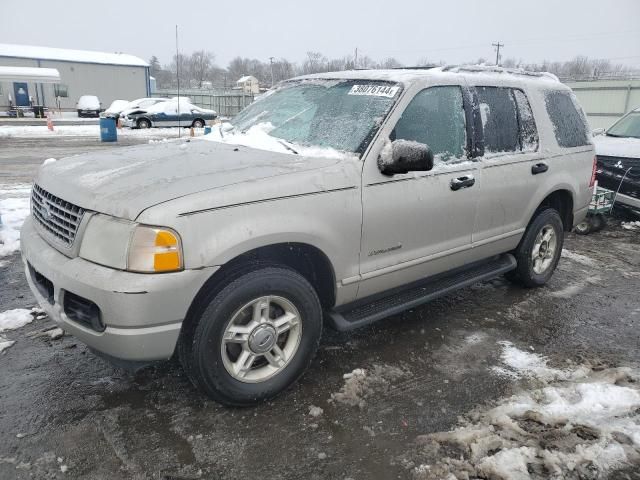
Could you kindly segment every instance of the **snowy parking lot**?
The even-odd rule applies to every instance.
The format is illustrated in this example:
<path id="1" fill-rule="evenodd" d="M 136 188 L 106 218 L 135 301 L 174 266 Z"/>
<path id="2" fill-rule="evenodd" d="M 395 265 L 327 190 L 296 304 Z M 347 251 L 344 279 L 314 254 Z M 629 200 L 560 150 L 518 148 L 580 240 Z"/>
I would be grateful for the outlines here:
<path id="1" fill-rule="evenodd" d="M 0 478 L 38 478 L 235 479 L 239 478 L 432 479 L 640 479 L 640 299 L 637 294 L 640 277 L 640 230 L 614 222 L 604 231 L 583 237 L 568 234 L 560 266 L 548 286 L 535 290 L 520 289 L 501 279 L 475 285 L 430 304 L 351 333 L 326 332 L 316 359 L 301 381 L 277 399 L 257 408 L 227 409 L 207 399 L 193 388 L 176 362 L 166 362 L 131 375 L 104 362 L 73 337 L 65 335 L 39 310 L 27 285 L 19 252 L 19 228 L 29 209 L 30 181 L 41 162 L 83 152 L 162 140 L 176 135 L 176 130 L 123 131 L 119 145 L 99 144 L 97 126 L 66 126 L 49 133 L 45 127 L 0 127 L 0 212 L 2 216 L 0 264 Z"/>

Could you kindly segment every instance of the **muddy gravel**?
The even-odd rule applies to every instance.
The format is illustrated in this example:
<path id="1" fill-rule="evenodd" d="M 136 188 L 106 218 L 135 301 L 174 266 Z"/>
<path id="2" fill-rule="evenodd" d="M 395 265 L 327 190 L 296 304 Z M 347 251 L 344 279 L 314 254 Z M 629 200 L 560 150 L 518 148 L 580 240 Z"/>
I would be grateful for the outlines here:
<path id="1" fill-rule="evenodd" d="M 452 429 L 489 424 L 483 419 L 514 396 L 548 387 L 562 388 L 557 379 L 505 374 L 505 344 L 543 359 L 558 370 L 586 366 L 593 372 L 630 370 L 625 380 L 631 388 L 640 363 L 640 247 L 640 231 L 627 231 L 614 224 L 602 232 L 582 237 L 569 234 L 558 270 L 546 288 L 531 290 L 515 287 L 502 278 L 473 286 L 427 305 L 346 335 L 327 330 L 312 366 L 297 384 L 273 401 L 255 408 L 229 409 L 207 399 L 191 385 L 176 362 L 159 363 L 133 374 L 119 370 L 101 360 L 70 335 L 55 339 L 45 331 L 55 325 L 46 317 L 2 335 L 17 342 L 0 356 L 0 478 L 155 479 L 341 479 L 442 478 L 467 470 L 468 478 L 501 478 L 481 473 L 466 445 L 446 436 Z M 35 306 L 18 255 L 12 255 L 0 267 L 0 311 Z M 606 471 L 586 462 L 560 478 L 599 478 L 640 479 L 640 463 L 635 463 L 633 442 L 619 435 L 617 442 L 629 450 L 626 463 Z M 4 148 L 0 159 L 3 181 L 26 182 L 34 169 L 24 165 L 20 173 L 8 173 L 12 163 L 37 165 L 42 159 L 85 148 L 79 139 L 76 146 L 62 145 L 57 155 L 25 152 L 18 141 L 12 148 L 28 157 L 14 161 Z M 570 450 L 586 442 L 594 442 L 602 433 L 583 426 L 566 432 L 561 424 L 542 447 Z M 523 442 L 539 447 L 536 439 L 551 429 L 536 415 L 518 419 Z M 552 478 L 544 464 L 534 459 L 526 467 L 531 478 Z M 500 444 L 489 444 L 484 456 L 495 454 L 515 439 L 499 437 Z M 437 467 L 437 476 L 428 472 Z"/>

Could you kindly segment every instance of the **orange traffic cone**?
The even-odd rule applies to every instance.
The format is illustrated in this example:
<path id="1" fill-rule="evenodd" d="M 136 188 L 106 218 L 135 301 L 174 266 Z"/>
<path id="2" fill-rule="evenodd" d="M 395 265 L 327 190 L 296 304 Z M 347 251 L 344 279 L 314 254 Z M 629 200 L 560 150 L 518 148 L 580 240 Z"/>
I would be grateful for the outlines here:
<path id="1" fill-rule="evenodd" d="M 47 114 L 47 127 L 49 131 L 54 131 L 54 127 L 52 119 L 50 114 Z"/>
<path id="2" fill-rule="evenodd" d="M 195 132 L 193 127 L 191 127 L 190 130 L 190 137 L 194 137 L 195 136 Z"/>

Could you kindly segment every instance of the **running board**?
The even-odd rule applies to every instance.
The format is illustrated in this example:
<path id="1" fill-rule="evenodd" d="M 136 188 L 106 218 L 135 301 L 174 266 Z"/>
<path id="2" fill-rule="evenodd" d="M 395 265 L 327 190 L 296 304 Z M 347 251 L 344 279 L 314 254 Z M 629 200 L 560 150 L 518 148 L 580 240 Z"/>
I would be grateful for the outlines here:
<path id="1" fill-rule="evenodd" d="M 336 330 L 343 331 L 352 330 L 370 324 L 387 317 L 421 305 L 462 288 L 467 287 L 479 282 L 489 280 L 516 268 L 516 260 L 512 254 L 504 254 L 487 262 L 477 263 L 423 280 L 412 284 L 400 290 L 385 293 L 360 300 L 333 311 L 326 312 L 326 318 Z"/>

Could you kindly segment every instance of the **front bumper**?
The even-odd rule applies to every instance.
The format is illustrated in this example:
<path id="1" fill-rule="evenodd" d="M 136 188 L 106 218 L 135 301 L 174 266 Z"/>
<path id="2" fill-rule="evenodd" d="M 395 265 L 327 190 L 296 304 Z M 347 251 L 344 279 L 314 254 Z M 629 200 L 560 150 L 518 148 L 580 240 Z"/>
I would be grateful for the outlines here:
<path id="1" fill-rule="evenodd" d="M 161 274 L 139 274 L 116 270 L 95 264 L 78 257 L 68 258 L 46 243 L 35 230 L 32 217 L 27 217 L 21 232 L 21 249 L 29 286 L 42 308 L 65 331 L 75 336 L 90 347 L 108 356 L 127 361 L 150 361 L 170 358 L 174 352 L 182 322 L 192 301 L 199 290 L 218 267 L 208 267 L 203 269 Z M 99 332 L 71 319 L 65 312 L 64 301 L 67 292 L 88 300 L 98 306 L 105 329 Z M 53 294 L 50 302 L 37 286 L 33 269 L 53 284 Z"/>

